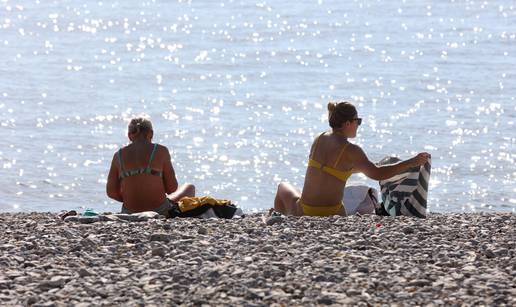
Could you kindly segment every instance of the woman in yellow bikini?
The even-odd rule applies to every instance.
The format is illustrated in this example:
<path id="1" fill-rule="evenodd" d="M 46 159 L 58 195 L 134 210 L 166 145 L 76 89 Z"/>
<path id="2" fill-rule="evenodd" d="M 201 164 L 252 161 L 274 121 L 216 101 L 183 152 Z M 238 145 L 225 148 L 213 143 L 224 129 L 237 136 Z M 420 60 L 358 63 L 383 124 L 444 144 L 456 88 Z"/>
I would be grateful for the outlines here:
<path id="1" fill-rule="evenodd" d="M 152 124 L 148 119 L 140 118 L 133 118 L 129 124 L 128 129 L 128 137 L 131 142 L 128 146 L 124 147 L 115 153 L 113 157 L 108 177 L 106 188 L 109 197 L 123 203 L 122 208 L 122 213 L 133 213 L 145 211 L 154 211 L 167 216 L 171 205 L 170 200 L 175 202 L 186 196 L 191 197 L 195 196 L 195 187 L 190 184 L 178 185 L 168 148 L 152 142 L 153 134 Z"/>
<path id="2" fill-rule="evenodd" d="M 389 178 L 406 170 L 411 167 L 422 165 L 427 162 L 430 156 L 427 152 L 420 153 L 412 158 L 392 165 L 384 166 L 377 166 L 369 160 L 363 150 L 357 145 L 350 143 L 347 139 L 356 137 L 357 130 L 363 120 L 357 116 L 357 109 L 350 102 L 328 103 L 329 119 L 329 124 L 332 130 L 318 135 L 312 144 L 303 189 L 301 193 L 293 186 L 287 183 L 280 183 L 275 199 L 274 210 L 283 214 L 300 216 L 302 215 L 317 216 L 346 215 L 345 209 L 342 200 L 347 179 L 354 173 L 361 172 L 372 179 L 381 180 Z"/>

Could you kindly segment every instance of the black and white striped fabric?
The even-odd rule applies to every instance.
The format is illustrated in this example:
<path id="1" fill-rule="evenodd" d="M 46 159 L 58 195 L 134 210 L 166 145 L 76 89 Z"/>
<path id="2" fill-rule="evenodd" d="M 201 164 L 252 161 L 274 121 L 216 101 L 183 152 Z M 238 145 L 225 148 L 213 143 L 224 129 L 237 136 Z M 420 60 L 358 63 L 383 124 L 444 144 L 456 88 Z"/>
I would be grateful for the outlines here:
<path id="1" fill-rule="evenodd" d="M 431 169 L 431 161 L 429 160 L 425 165 L 409 169 L 403 173 L 387 179 L 380 182 L 382 202 L 381 206 L 386 215 L 395 216 L 404 215 L 425 218 L 427 214 L 427 203 L 428 187 Z M 377 164 L 382 165 L 397 163 L 400 159 L 393 157 L 386 157 Z"/>

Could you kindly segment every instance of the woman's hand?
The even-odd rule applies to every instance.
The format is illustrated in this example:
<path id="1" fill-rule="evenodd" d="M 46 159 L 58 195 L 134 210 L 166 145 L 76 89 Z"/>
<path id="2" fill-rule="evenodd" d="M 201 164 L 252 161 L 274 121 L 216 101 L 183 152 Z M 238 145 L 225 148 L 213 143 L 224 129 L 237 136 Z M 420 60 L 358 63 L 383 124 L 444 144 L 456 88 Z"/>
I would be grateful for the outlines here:
<path id="1" fill-rule="evenodd" d="M 428 153 L 426 152 L 422 152 L 420 153 L 409 160 L 412 167 L 419 166 L 423 165 L 428 162 L 428 161 L 431 157 L 432 156 Z"/>

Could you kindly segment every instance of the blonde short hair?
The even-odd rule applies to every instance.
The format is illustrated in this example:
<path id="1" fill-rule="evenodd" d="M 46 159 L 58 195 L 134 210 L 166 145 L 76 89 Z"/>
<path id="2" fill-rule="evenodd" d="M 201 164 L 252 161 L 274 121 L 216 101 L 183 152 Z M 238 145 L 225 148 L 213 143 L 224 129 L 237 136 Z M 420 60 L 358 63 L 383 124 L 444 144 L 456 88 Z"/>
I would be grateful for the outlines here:
<path id="1" fill-rule="evenodd" d="M 138 134 L 142 133 L 147 134 L 153 131 L 152 124 L 150 120 L 142 117 L 132 118 L 128 126 L 128 133 L 131 134 Z"/>

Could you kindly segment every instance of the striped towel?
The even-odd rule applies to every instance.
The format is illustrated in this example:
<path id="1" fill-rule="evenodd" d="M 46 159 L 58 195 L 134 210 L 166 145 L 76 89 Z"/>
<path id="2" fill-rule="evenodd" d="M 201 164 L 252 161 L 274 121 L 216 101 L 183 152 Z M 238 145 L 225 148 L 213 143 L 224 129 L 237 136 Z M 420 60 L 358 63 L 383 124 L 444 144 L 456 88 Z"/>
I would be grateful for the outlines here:
<path id="1" fill-rule="evenodd" d="M 428 186 L 431 169 L 431 159 L 427 163 L 422 166 L 414 167 L 409 169 L 405 172 L 387 179 L 380 182 L 382 201 L 382 206 L 386 213 L 391 216 L 397 216 L 401 215 L 425 218 L 427 214 L 427 202 Z M 386 157 L 379 162 L 378 165 L 386 165 L 398 162 L 400 159 L 393 157 Z"/>

